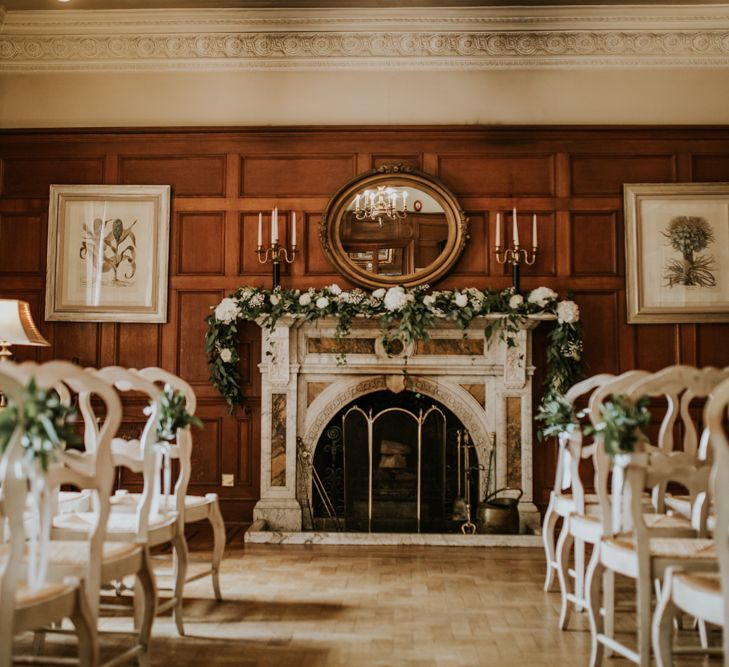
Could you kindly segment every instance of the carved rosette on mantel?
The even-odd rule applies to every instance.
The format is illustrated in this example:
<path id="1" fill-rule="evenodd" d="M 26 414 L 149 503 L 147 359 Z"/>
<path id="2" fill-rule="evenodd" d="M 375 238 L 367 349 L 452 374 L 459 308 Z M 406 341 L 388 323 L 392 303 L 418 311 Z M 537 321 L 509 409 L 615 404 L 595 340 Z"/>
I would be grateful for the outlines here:
<path id="1" fill-rule="evenodd" d="M 347 362 L 338 359 L 339 344 L 335 339 L 336 319 L 322 319 L 312 323 L 291 317 L 279 319 L 273 331 L 263 327 L 261 456 L 261 498 L 254 509 L 254 520 L 267 531 L 296 532 L 312 528 L 309 513 L 305 511 L 312 496 L 312 465 L 315 449 L 326 426 L 341 409 L 361 396 L 388 389 L 396 393 L 405 388 L 403 370 L 407 362 L 409 388 L 442 404 L 454 413 L 468 430 L 476 448 L 479 464 L 487 467 L 492 437 L 495 443 L 495 469 L 489 490 L 485 474 L 480 477 L 479 500 L 494 488 L 519 487 L 525 491 L 519 506 L 523 530 L 529 531 L 539 528 L 539 515 L 532 497 L 532 397 L 531 330 L 545 317 L 525 318 L 511 348 L 497 336 L 488 342 L 484 333 L 487 318 L 475 318 L 464 339 L 463 331 L 453 322 L 440 322 L 430 331 L 430 341 L 403 346 L 399 356 L 388 356 L 382 345 L 382 334 L 378 322 L 357 318 L 352 324 L 350 333 L 342 343 Z"/>

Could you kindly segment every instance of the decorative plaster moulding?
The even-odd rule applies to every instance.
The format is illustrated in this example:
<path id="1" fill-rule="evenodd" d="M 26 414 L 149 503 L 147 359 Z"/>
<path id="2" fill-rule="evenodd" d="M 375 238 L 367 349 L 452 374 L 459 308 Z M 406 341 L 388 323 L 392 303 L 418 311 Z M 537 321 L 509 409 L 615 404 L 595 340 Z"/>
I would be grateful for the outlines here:
<path id="1" fill-rule="evenodd" d="M 468 70 L 518 68 L 633 67 L 729 67 L 729 5 L 613 7 L 499 7 L 451 9 L 331 10 L 90 10 L 20 11 L 0 12 L 0 71 L 147 70 L 335 70 L 380 68 L 403 69 L 451 69 Z"/>

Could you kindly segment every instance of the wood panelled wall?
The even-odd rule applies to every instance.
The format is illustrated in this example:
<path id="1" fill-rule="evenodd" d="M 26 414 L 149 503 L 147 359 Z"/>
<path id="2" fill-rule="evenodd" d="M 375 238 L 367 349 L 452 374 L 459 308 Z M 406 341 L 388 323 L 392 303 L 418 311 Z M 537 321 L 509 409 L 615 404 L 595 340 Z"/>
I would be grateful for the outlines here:
<path id="1" fill-rule="evenodd" d="M 196 492 L 220 492 L 228 520 L 249 521 L 259 488 L 259 333 L 255 326 L 245 327 L 241 352 L 241 366 L 248 409 L 230 417 L 209 381 L 203 345 L 205 315 L 222 297 L 242 284 L 269 285 L 270 275 L 254 256 L 258 212 L 278 206 L 283 220 L 296 210 L 303 253 L 291 267 L 284 267 L 283 285 L 303 288 L 341 281 L 319 248 L 319 217 L 330 196 L 350 177 L 383 163 L 404 162 L 437 176 L 456 194 L 470 218 L 470 241 L 459 264 L 440 285 L 507 287 L 511 279 L 488 251 L 494 242 L 496 213 L 516 206 L 523 215 L 538 214 L 540 253 L 537 263 L 523 272 L 524 290 L 546 284 L 560 291 L 573 290 L 583 315 L 589 373 L 637 368 L 654 369 L 677 362 L 702 365 L 729 365 L 729 325 L 626 325 L 622 184 L 641 182 L 729 181 L 729 128 L 560 128 L 368 127 L 362 128 L 257 128 L 214 130 L 21 131 L 0 133 L 0 296 L 28 299 L 42 331 L 52 344 L 50 349 L 17 348 L 18 359 L 76 358 L 82 365 L 162 365 L 186 378 L 198 393 L 205 429 L 197 436 L 192 484 Z M 172 188 L 169 303 L 168 321 L 164 325 L 72 323 L 43 322 L 49 184 L 170 184 Z M 554 452 L 547 446 L 535 447 L 535 498 L 545 502 L 551 482 Z M 535 359 L 541 375 L 546 329 L 542 326 L 535 337 Z M 234 473 L 235 487 L 220 487 L 222 473 Z M 524 224 L 522 234 L 529 243 L 530 226 Z"/>

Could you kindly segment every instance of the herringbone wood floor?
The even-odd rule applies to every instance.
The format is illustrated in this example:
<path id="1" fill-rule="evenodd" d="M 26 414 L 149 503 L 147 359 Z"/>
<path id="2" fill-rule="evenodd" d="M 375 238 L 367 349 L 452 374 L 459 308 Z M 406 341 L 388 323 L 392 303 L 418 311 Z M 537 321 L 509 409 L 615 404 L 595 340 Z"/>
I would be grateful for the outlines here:
<path id="1" fill-rule="evenodd" d="M 242 548 L 239 535 L 230 535 L 232 543 L 226 556 L 222 578 L 224 602 L 215 603 L 208 578 L 187 585 L 185 613 L 188 637 L 177 637 L 171 617 L 158 617 L 154 627 L 153 665 L 169 665 L 322 667 L 326 666 L 367 667 L 413 666 L 424 667 L 514 665 L 525 666 L 584 667 L 589 656 L 589 632 L 585 615 L 577 615 L 569 632 L 557 630 L 558 593 L 543 594 L 544 553 L 537 549 L 485 549 L 406 547 L 301 547 L 253 546 Z M 73 655 L 73 643 L 49 637 L 48 653 Z M 104 619 L 106 629 L 129 627 L 127 619 Z M 111 657 L 117 640 L 102 637 L 104 657 Z M 676 665 L 703 665 L 705 659 L 682 657 Z M 629 663 L 612 658 L 604 663 L 616 667 Z M 205 552 L 192 553 L 193 561 L 200 561 Z M 19 648 L 28 648 L 28 638 L 19 641 Z M 686 633 L 685 642 L 696 641 L 695 635 Z"/>

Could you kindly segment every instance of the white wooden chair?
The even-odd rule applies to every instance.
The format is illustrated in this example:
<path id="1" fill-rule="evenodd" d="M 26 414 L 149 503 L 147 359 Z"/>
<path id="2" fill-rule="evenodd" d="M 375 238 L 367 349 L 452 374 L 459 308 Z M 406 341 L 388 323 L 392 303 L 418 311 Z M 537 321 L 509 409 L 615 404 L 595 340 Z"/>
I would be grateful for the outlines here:
<path id="1" fill-rule="evenodd" d="M 169 458 L 178 460 L 180 468 L 171 499 L 165 494 L 161 500 L 162 506 L 177 511 L 183 524 L 207 520 L 212 526 L 214 543 L 210 568 L 195 572 L 185 580 L 189 582 L 211 575 L 214 593 L 217 600 L 222 600 L 219 582 L 219 572 L 224 553 L 226 536 L 224 523 L 217 494 L 209 493 L 203 496 L 186 494 L 191 474 L 191 459 L 193 442 L 191 428 L 178 429 L 175 442 L 165 444 L 165 450 Z M 156 367 L 150 367 L 135 371 L 145 379 L 158 385 L 169 384 L 173 389 L 182 393 L 185 397 L 188 414 L 194 415 L 196 407 L 196 396 L 191 386 L 179 377 L 163 369 Z M 134 502 L 136 494 L 126 494 L 112 500 L 112 503 L 125 503 Z M 162 493 L 158 485 L 157 492 Z"/>
<path id="2" fill-rule="evenodd" d="M 547 565 L 544 587 L 544 591 L 549 591 L 554 581 L 554 576 L 560 566 L 560 561 L 556 558 L 555 545 L 555 528 L 559 517 L 563 519 L 562 530 L 566 530 L 565 518 L 575 512 L 584 513 L 586 503 L 595 504 L 598 499 L 594 496 L 585 496 L 584 489 L 579 474 L 579 460 L 591 456 L 591 449 L 582 447 L 583 437 L 581 428 L 576 427 L 571 431 L 565 431 L 559 435 L 555 479 L 548 506 L 544 516 L 542 533 Z M 565 395 L 565 399 L 574 407 L 574 401 L 614 378 L 613 374 L 601 374 L 589 378 L 572 386 Z M 575 575 L 584 570 L 584 542 L 575 541 Z M 581 586 L 577 586 L 581 595 Z"/>
<path id="3" fill-rule="evenodd" d="M 708 487 L 709 466 L 690 453 L 671 451 L 638 442 L 635 453 L 614 456 L 612 475 L 612 495 L 608 499 L 604 485 L 598 492 L 603 510 L 603 536 L 595 548 L 588 568 L 586 585 L 592 637 L 591 665 L 601 664 L 604 646 L 643 667 L 650 665 L 651 604 L 654 582 L 662 578 L 667 568 L 680 564 L 691 569 L 707 569 L 715 556 L 710 540 L 696 538 L 706 534 L 705 512 L 696 512 L 698 523 L 686 525 L 686 519 L 665 516 L 645 514 L 642 499 L 645 489 L 665 488 L 668 483 L 674 481 L 684 486 L 698 505 L 703 505 Z M 628 399 L 634 401 L 643 396 L 679 396 L 686 390 L 698 395 L 706 395 L 713 380 L 712 369 L 702 370 L 684 366 L 673 366 L 638 380 L 626 392 Z M 612 635 L 614 607 L 612 599 L 612 576 L 615 572 L 636 581 L 637 651 L 619 642 Z M 596 424 L 601 418 L 599 408 L 605 396 L 591 406 L 591 419 Z M 602 615 L 601 611 L 603 591 L 609 596 Z M 671 415 L 671 400 L 668 411 Z"/>
<path id="4" fill-rule="evenodd" d="M 124 467 L 136 473 L 142 473 L 144 481 L 144 491 L 136 496 L 133 503 L 114 503 L 115 497 L 111 498 L 111 511 L 107 525 L 107 536 L 118 542 L 135 542 L 141 539 L 151 548 L 169 544 L 173 547 L 175 567 L 173 596 L 157 603 L 157 614 L 172 609 L 179 634 L 184 635 L 183 614 L 182 610 L 185 578 L 187 567 L 187 546 L 184 534 L 184 525 L 174 507 L 168 508 L 161 506 L 156 492 L 159 482 L 159 468 L 157 461 L 161 456 L 156 452 L 158 415 L 160 391 L 156 386 L 139 375 L 121 367 L 107 367 L 99 370 L 87 369 L 87 372 L 116 388 L 120 392 L 139 392 L 149 399 L 151 409 L 139 438 L 129 439 L 115 437 L 111 442 L 112 459 L 114 467 Z M 93 513 L 80 511 L 58 514 L 54 520 L 54 534 L 67 539 L 78 539 L 85 534 L 93 520 Z"/>
<path id="5" fill-rule="evenodd" d="M 49 574 L 56 577 L 77 577 L 83 579 L 88 603 L 94 626 L 98 627 L 101 587 L 134 575 L 137 583 L 134 605 L 134 645 L 115 656 L 106 664 L 115 665 L 137 660 L 141 665 L 149 665 L 149 643 L 156 605 L 156 591 L 145 534 L 132 542 L 106 540 L 106 529 L 111 510 L 110 497 L 113 488 L 115 469 L 112 461 L 111 442 L 121 422 L 121 403 L 114 388 L 106 382 L 68 362 L 54 361 L 39 365 L 29 362 L 13 366 L 9 372 L 26 384 L 32 376 L 40 388 L 56 388 L 61 381 L 78 395 L 78 404 L 83 420 L 85 450 L 69 450 L 61 455 L 59 463 L 50 468 L 46 478 L 49 495 L 49 509 L 53 511 L 57 488 L 65 484 L 93 491 L 91 508 L 85 530 L 69 541 L 52 528 L 47 554 Z M 49 511 L 54 526 L 60 516 Z M 92 407 L 92 399 L 99 407 L 99 418 Z M 45 627 L 44 632 L 59 632 L 58 628 Z"/>
<path id="6" fill-rule="evenodd" d="M 672 631 L 674 618 L 678 612 L 684 612 L 704 622 L 722 627 L 723 666 L 729 667 L 729 633 L 726 629 L 726 620 L 729 616 L 729 495 L 725 491 L 729 486 L 729 435 L 725 426 L 725 420 L 729 419 L 729 380 L 725 380 L 713 390 L 704 412 L 713 456 L 712 481 L 716 518 L 714 533 L 716 554 L 715 572 L 693 572 L 680 567 L 667 567 L 652 625 L 652 640 L 657 667 L 670 667 L 673 663 Z"/>
<path id="7" fill-rule="evenodd" d="M 565 449 L 566 465 L 570 466 L 572 478 L 578 480 L 575 510 L 565 516 L 564 523 L 557 542 L 556 559 L 559 564 L 557 570 L 561 596 L 561 607 L 559 621 L 559 628 L 564 630 L 568 626 L 572 611 L 581 611 L 587 608 L 585 585 L 584 549 L 586 544 L 596 545 L 601 539 L 603 532 L 602 507 L 599 501 L 601 488 L 603 498 L 609 497 L 606 484 L 609 476 L 609 459 L 604 453 L 599 443 L 594 441 L 587 447 L 569 440 Z M 613 393 L 623 391 L 638 379 L 648 375 L 647 371 L 633 370 L 599 383 L 591 392 L 587 410 L 592 410 L 592 406 Z M 594 471 L 594 494 L 590 496 L 591 504 L 585 503 L 582 498 L 582 487 L 579 478 L 579 464 L 585 457 L 591 457 Z M 573 545 L 575 546 L 574 578 L 569 578 L 569 558 Z"/>
<path id="8" fill-rule="evenodd" d="M 10 667 L 13 661 L 13 643 L 14 635 L 69 618 L 75 627 L 78 638 L 78 665 L 94 667 L 98 662 L 98 648 L 93 617 L 89 608 L 83 580 L 39 575 L 46 568 L 48 551 L 42 551 L 32 562 L 27 559 L 26 537 L 30 537 L 38 547 L 38 536 L 28 535 L 26 531 L 28 504 L 29 475 L 37 470 L 24 461 L 24 453 L 20 441 L 22 428 L 20 422 L 12 434 L 0 459 L 0 524 L 7 523 L 9 531 L 9 542 L 0 548 L 0 667 Z M 22 415 L 24 402 L 23 387 L 15 379 L 2 372 L 12 362 L 8 362 L 0 368 L 0 390 Z M 41 521 L 35 525 L 42 533 L 48 528 L 41 520 L 49 515 L 34 507 Z M 59 664 L 55 661 L 43 659 L 43 664 Z M 62 664 L 70 664 L 67 658 Z"/>

